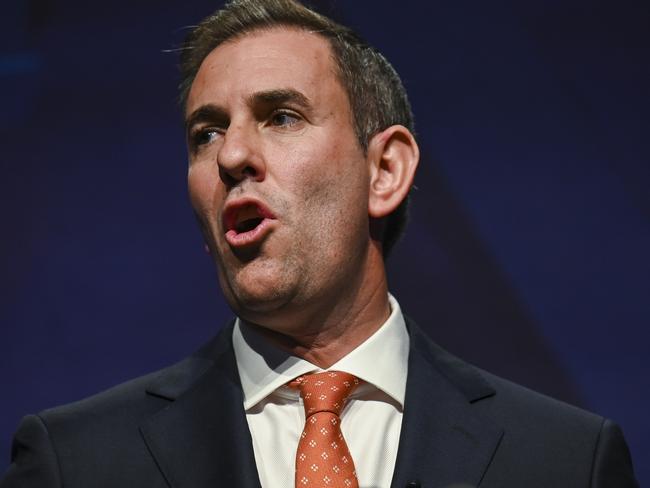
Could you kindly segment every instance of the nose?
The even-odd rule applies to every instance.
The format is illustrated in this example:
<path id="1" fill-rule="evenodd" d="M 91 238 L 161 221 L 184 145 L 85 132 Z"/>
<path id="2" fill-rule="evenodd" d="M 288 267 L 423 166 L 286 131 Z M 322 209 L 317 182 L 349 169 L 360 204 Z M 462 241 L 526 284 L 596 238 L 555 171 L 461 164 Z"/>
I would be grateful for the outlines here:
<path id="1" fill-rule="evenodd" d="M 257 181 L 263 180 L 265 176 L 266 166 L 260 149 L 261 147 L 255 128 L 231 124 L 225 133 L 223 143 L 219 150 L 217 157 L 220 178 L 227 187 L 232 187 L 246 179 L 251 179 Z"/>

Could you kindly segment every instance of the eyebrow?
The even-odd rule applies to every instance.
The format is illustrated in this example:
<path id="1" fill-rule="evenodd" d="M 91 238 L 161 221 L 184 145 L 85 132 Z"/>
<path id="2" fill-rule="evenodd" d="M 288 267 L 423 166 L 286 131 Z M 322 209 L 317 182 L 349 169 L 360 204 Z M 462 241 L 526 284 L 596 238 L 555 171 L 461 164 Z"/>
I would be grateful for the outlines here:
<path id="1" fill-rule="evenodd" d="M 311 104 L 306 96 L 297 90 L 288 88 L 286 89 L 276 89 L 263 91 L 254 93 L 248 97 L 247 102 L 249 106 L 254 106 L 260 104 L 272 104 L 293 103 L 305 109 L 311 108 Z"/>
<path id="2" fill-rule="evenodd" d="M 310 101 L 305 95 L 294 89 L 287 88 L 285 89 L 275 89 L 262 91 L 254 93 L 247 97 L 246 102 L 249 107 L 254 107 L 258 105 L 263 105 L 294 104 L 308 111 L 312 108 Z M 204 122 L 211 122 L 216 120 L 223 121 L 228 120 L 229 117 L 225 109 L 215 104 L 205 104 L 193 111 L 187 118 L 185 122 L 186 131 L 188 131 L 195 125 Z"/>
<path id="3" fill-rule="evenodd" d="M 188 131 L 195 125 L 204 122 L 213 122 L 216 120 L 227 120 L 228 118 L 226 111 L 222 108 L 213 104 L 205 104 L 193 111 L 186 119 L 185 124 L 186 131 Z"/>

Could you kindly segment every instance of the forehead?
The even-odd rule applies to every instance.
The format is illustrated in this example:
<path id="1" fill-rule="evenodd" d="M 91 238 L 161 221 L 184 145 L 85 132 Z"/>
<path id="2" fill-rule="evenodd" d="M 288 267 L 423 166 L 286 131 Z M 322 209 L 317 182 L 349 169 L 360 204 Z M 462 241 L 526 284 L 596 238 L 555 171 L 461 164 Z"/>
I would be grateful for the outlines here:
<path id="1" fill-rule="evenodd" d="M 331 48 L 327 40 L 321 36 L 298 28 L 286 27 L 276 27 L 270 29 L 256 30 L 224 43 L 213 50 L 202 62 L 190 90 L 186 109 L 188 113 L 195 108 L 204 104 L 217 102 L 222 105 L 233 103 L 248 96 L 252 93 L 270 90 L 291 88 L 305 94 L 315 105 L 327 98 L 330 102 L 337 102 L 343 96 L 347 104 L 347 98 L 339 81 Z"/>

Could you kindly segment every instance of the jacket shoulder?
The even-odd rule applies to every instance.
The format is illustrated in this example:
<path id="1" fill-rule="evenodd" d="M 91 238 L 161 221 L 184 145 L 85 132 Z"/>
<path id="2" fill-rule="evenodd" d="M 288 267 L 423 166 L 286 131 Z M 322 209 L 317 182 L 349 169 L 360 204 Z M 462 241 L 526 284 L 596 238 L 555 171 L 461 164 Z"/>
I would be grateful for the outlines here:
<path id="1" fill-rule="evenodd" d="M 439 373 L 478 411 L 482 411 L 499 421 L 509 425 L 520 421 L 529 426 L 534 419 L 542 420 L 554 420 L 559 422 L 565 418 L 569 424 L 576 422 L 598 429 L 604 420 L 602 417 L 548 396 L 488 372 L 457 357 L 434 342 L 411 320 L 407 319 L 411 341 L 411 353 L 418 354 Z"/>
<path id="2" fill-rule="evenodd" d="M 5 479 L 0 483 L 1 487 L 26 486 L 90 486 L 105 487 L 134 485 L 155 487 L 166 486 L 159 470 L 153 462 L 141 432 L 142 425 L 163 412 L 178 399 L 201 383 L 219 361 L 228 363 L 231 329 L 227 328 L 191 356 L 173 365 L 131 380 L 79 401 L 45 410 L 36 415 L 24 417 L 15 436 L 11 465 Z M 35 480 L 31 485 L 27 480 Z"/>
<path id="3" fill-rule="evenodd" d="M 484 371 L 476 369 L 495 387 L 496 393 L 492 399 L 480 406 L 485 414 L 503 426 L 504 436 L 493 461 L 495 469 L 488 471 L 485 482 L 487 486 L 503 486 L 508 476 L 518 475 L 522 481 L 537 471 L 537 482 L 544 486 L 558 486 L 558 480 L 565 479 L 576 485 L 575 480 L 584 480 L 585 485 L 596 487 L 637 487 L 630 452 L 620 427 L 614 422 L 599 415 L 544 395 Z"/>
<path id="4" fill-rule="evenodd" d="M 481 486 L 591 486 L 598 487 L 613 486 L 636 487 L 629 451 L 619 426 L 599 415 L 550 397 L 476 367 L 449 353 L 429 339 L 411 320 L 408 324 L 412 343 L 410 351 L 425 359 L 418 364 L 427 364 L 446 380 L 446 391 L 464 400 L 455 404 L 455 408 L 469 412 L 478 423 L 495 426 L 503 433 Z"/>
<path id="5" fill-rule="evenodd" d="M 583 425 L 592 429 L 599 429 L 605 419 L 601 416 L 581 408 L 551 397 L 476 367 L 472 367 L 496 390 L 490 409 L 491 413 L 501 419 L 520 419 L 529 424 L 534 418 L 541 422 L 556 422 L 563 423 L 562 418 L 571 426 Z"/>
<path id="6" fill-rule="evenodd" d="M 130 380 L 94 395 L 78 401 L 42 411 L 38 415 L 47 429 L 52 440 L 58 443 L 72 443 L 79 444 L 91 439 L 106 438 L 116 438 L 121 435 L 132 436 L 139 436 L 139 426 L 143 420 L 155 414 L 191 388 L 215 363 L 230 346 L 230 330 L 228 326 L 214 338 L 190 356 L 170 366 Z"/>

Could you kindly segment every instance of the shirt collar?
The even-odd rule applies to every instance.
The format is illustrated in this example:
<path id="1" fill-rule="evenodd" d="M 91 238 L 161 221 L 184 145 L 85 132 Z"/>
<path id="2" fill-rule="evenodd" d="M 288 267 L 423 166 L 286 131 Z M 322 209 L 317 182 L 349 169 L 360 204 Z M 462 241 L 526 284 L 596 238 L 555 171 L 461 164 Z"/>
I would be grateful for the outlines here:
<path id="1" fill-rule="evenodd" d="M 403 408 L 406 384 L 409 338 L 403 315 L 396 299 L 389 294 L 391 314 L 384 324 L 368 339 L 328 369 L 348 372 L 381 390 L 394 399 Z M 233 332 L 233 345 L 244 396 L 244 408 L 248 410 L 279 388 L 298 376 L 312 372 L 321 371 L 319 367 L 303 359 L 289 354 L 272 345 L 241 320 L 237 318 Z"/>

